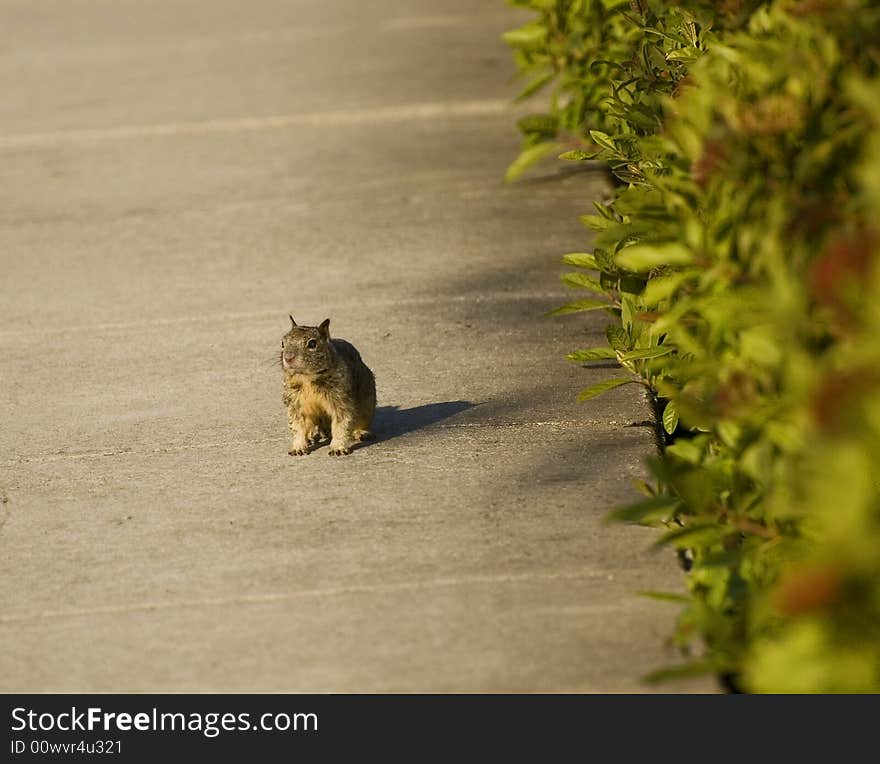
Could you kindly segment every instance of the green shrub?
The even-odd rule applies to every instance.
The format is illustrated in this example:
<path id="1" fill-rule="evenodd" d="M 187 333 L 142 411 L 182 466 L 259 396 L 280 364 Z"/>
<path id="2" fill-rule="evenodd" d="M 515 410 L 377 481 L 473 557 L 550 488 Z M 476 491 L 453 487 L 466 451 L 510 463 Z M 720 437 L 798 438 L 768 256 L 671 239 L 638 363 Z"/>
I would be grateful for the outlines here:
<path id="1" fill-rule="evenodd" d="M 657 394 L 669 443 L 650 466 L 656 481 L 644 502 L 614 512 L 615 519 L 666 526 L 660 543 L 675 546 L 689 563 L 689 597 L 679 621 L 678 644 L 691 658 L 680 671 L 712 670 L 753 691 L 880 691 L 880 495 L 874 475 L 880 472 L 880 190 L 880 7 L 868 0 L 695 1 L 525 0 L 514 4 L 536 9 L 538 20 L 506 36 L 529 83 L 524 94 L 551 87 L 550 112 L 520 120 L 525 149 L 507 175 L 513 177 L 551 150 L 573 161 L 605 160 L 620 182 L 613 199 L 582 219 L 595 233 L 592 252 L 567 255 L 567 284 L 593 293 L 556 311 L 606 310 L 620 319 L 608 330 L 609 347 L 573 351 L 571 361 L 613 356 L 638 377 L 619 377 L 583 391 L 584 399 L 633 380 L 646 384 Z"/>

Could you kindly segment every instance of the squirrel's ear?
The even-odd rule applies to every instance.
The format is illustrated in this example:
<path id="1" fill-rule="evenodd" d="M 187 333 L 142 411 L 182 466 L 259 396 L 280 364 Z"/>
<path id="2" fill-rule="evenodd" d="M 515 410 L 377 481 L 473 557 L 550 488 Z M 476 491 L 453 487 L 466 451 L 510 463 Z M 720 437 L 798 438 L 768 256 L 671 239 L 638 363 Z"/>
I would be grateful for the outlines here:
<path id="1" fill-rule="evenodd" d="M 319 326 L 319 331 L 322 336 L 329 339 L 329 328 L 330 318 L 326 318 Z"/>
<path id="2" fill-rule="evenodd" d="M 297 328 L 297 324 L 294 319 L 292 315 L 289 315 L 290 320 L 291 322 L 292 328 Z"/>

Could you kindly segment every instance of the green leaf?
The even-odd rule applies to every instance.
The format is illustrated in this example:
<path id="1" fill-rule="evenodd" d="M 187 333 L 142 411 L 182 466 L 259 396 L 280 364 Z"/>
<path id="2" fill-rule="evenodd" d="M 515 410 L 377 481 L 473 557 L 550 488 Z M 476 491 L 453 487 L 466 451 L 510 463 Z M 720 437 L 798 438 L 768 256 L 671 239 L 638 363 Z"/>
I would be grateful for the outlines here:
<path id="1" fill-rule="evenodd" d="M 593 201 L 593 205 L 597 212 L 603 217 L 612 222 L 616 222 L 616 219 L 610 206 L 597 201 Z"/>
<path id="2" fill-rule="evenodd" d="M 559 119 L 555 115 L 549 114 L 531 114 L 520 118 L 517 122 L 518 129 L 525 135 L 536 133 L 554 136 L 557 132 L 559 128 Z"/>
<path id="3" fill-rule="evenodd" d="M 661 601 L 665 601 L 683 604 L 690 604 L 692 600 L 687 595 L 649 590 L 638 592 L 638 595 Z"/>
<path id="4" fill-rule="evenodd" d="M 676 442 L 666 448 L 666 453 L 679 458 L 686 462 L 693 464 L 697 464 L 702 460 L 703 452 L 699 447 L 687 440 L 679 439 Z"/>
<path id="5" fill-rule="evenodd" d="M 586 214 L 581 216 L 580 220 L 584 225 L 592 230 L 599 231 L 603 231 L 609 227 L 610 223 L 606 218 L 599 215 Z"/>
<path id="6" fill-rule="evenodd" d="M 594 130 L 590 130 L 589 132 L 592 139 L 596 144 L 616 154 L 618 153 L 618 149 L 611 137 L 602 131 Z"/>
<path id="7" fill-rule="evenodd" d="M 582 390 L 578 397 L 578 401 L 584 401 L 589 400 L 610 390 L 625 384 L 634 383 L 638 383 L 639 380 L 631 378 L 616 378 L 598 383 Z"/>
<path id="8" fill-rule="evenodd" d="M 626 330 L 622 326 L 611 324 L 606 327 L 606 337 L 611 347 L 616 350 L 621 351 L 626 351 L 630 345 L 629 336 Z"/>
<path id="9" fill-rule="evenodd" d="M 630 295 L 640 295 L 644 290 L 646 282 L 644 277 L 625 273 L 619 277 L 619 290 Z"/>
<path id="10" fill-rule="evenodd" d="M 507 0 L 511 6 L 526 7 L 535 10 L 542 10 L 549 11 L 555 6 L 556 0 Z"/>
<path id="11" fill-rule="evenodd" d="M 620 356 L 621 361 L 627 361 L 651 359 L 666 355 L 674 351 L 676 347 L 669 345 L 662 345 L 648 348 L 638 348 L 624 353 Z"/>
<path id="12" fill-rule="evenodd" d="M 685 274 L 674 274 L 670 275 L 656 277 L 649 280 L 645 289 L 641 296 L 643 302 L 647 305 L 655 305 L 664 300 L 670 297 L 675 293 L 686 278 Z"/>
<path id="13" fill-rule="evenodd" d="M 711 662 L 705 661 L 699 661 L 677 666 L 668 667 L 651 672 L 643 678 L 643 681 L 653 684 L 665 681 L 701 676 L 715 671 L 715 666 Z"/>
<path id="14" fill-rule="evenodd" d="M 523 26 L 513 30 L 508 31 L 502 34 L 502 38 L 509 46 L 527 49 L 536 49 L 541 47 L 547 38 L 548 30 L 544 25 L 537 21 L 528 23 Z"/>
<path id="15" fill-rule="evenodd" d="M 565 284 L 574 288 L 584 288 L 596 293 L 605 295 L 606 291 L 602 286 L 598 280 L 581 272 L 570 272 L 563 275 L 562 279 Z"/>
<path id="16" fill-rule="evenodd" d="M 599 267 L 594 256 L 592 254 L 584 253 L 568 253 L 563 256 L 562 262 L 568 265 L 596 270 L 599 270 Z"/>
<path id="17" fill-rule="evenodd" d="M 630 123 L 646 130 L 656 130 L 660 124 L 659 118 L 655 116 L 647 116 L 640 110 L 633 108 L 622 110 L 621 118 Z"/>
<path id="18" fill-rule="evenodd" d="M 640 478 L 633 478 L 632 482 L 635 488 L 641 493 L 647 496 L 652 497 L 657 495 L 657 491 L 654 486 L 645 480 Z"/>
<path id="19" fill-rule="evenodd" d="M 598 347 L 589 349 L 580 350 L 569 353 L 566 357 L 570 361 L 578 363 L 583 363 L 588 361 L 613 359 L 617 358 L 616 352 L 611 347 Z"/>
<path id="20" fill-rule="evenodd" d="M 622 325 L 628 329 L 631 333 L 635 332 L 638 338 L 639 327 L 635 328 L 634 317 L 635 306 L 634 301 L 631 296 L 623 294 L 620 298 L 620 317 Z"/>
<path id="21" fill-rule="evenodd" d="M 574 149 L 560 154 L 558 158 L 562 160 L 573 161 L 579 161 L 594 160 L 599 157 L 599 153 L 595 152 L 589 152 L 579 149 Z"/>
<path id="22" fill-rule="evenodd" d="M 587 299 L 576 301 L 565 305 L 550 311 L 544 315 L 550 316 L 565 315 L 573 313 L 605 309 L 613 307 L 607 300 L 602 300 Z"/>
<path id="23" fill-rule="evenodd" d="M 673 497 L 663 495 L 652 497 L 624 507 L 618 508 L 606 514 L 603 522 L 618 522 L 644 524 L 649 524 L 662 521 L 674 516 L 680 508 L 680 501 Z"/>
<path id="24" fill-rule="evenodd" d="M 741 426 L 734 422 L 727 420 L 721 420 L 716 425 L 716 430 L 720 439 L 730 448 L 735 448 L 742 432 Z"/>
<path id="25" fill-rule="evenodd" d="M 518 178 L 530 167 L 545 157 L 558 153 L 560 145 L 556 142 L 543 142 L 527 148 L 514 160 L 508 168 L 505 174 L 505 181 L 510 182 Z"/>
<path id="26" fill-rule="evenodd" d="M 542 74 L 536 77 L 526 84 L 523 88 L 517 95 L 515 99 L 517 102 L 526 99 L 540 90 L 553 79 L 557 75 L 553 70 Z"/>
<path id="27" fill-rule="evenodd" d="M 709 544 L 719 541 L 726 531 L 722 526 L 715 522 L 697 523 L 668 532 L 655 542 L 655 546 L 663 546 L 671 544 L 679 548 L 684 548 Z"/>
<path id="28" fill-rule="evenodd" d="M 619 266 L 635 272 L 644 272 L 663 265 L 682 265 L 691 264 L 694 259 L 693 253 L 683 245 L 677 242 L 665 242 L 667 243 L 635 244 L 627 247 L 619 251 L 615 256 L 615 261 Z"/>
<path id="29" fill-rule="evenodd" d="M 618 269 L 611 254 L 607 251 L 599 247 L 596 247 L 593 253 L 599 268 L 601 271 L 609 273 L 616 273 Z"/>
<path id="30" fill-rule="evenodd" d="M 678 424 L 679 418 L 674 402 L 671 401 L 667 403 L 662 416 L 662 422 L 665 432 L 671 435 L 675 432 Z"/>
<path id="31" fill-rule="evenodd" d="M 684 48 L 670 51 L 666 56 L 666 61 L 674 61 L 687 63 L 691 63 L 699 59 L 701 55 L 699 51 L 689 48 Z"/>

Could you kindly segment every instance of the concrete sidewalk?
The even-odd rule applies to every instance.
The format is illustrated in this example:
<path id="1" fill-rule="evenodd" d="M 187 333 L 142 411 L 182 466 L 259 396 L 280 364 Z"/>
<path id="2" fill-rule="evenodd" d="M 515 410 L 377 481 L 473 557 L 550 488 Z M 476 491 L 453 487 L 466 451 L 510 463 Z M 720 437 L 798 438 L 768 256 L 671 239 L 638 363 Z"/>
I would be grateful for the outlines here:
<path id="1" fill-rule="evenodd" d="M 5 180 L 0 189 L 0 691 L 643 691 L 639 675 L 677 659 L 666 645 L 676 607 L 641 599 L 636 591 L 682 587 L 672 555 L 651 553 L 652 531 L 600 523 L 608 508 L 634 497 L 630 482 L 653 447 L 647 407 L 636 386 L 626 386 L 588 405 L 574 402 L 578 390 L 615 372 L 569 366 L 565 352 L 602 343 L 602 317 L 546 319 L 541 314 L 572 296 L 559 283 L 559 254 L 588 244 L 577 218 L 602 189 L 588 174 L 503 186 L 503 169 L 516 152 L 509 56 L 498 36 L 519 18 L 501 3 L 468 0 L 255 2 L 142 0 L 128 2 L 15 0 L 6 4 L 7 43 L 0 53 L 0 154 Z M 332 333 L 355 343 L 377 375 L 379 441 L 343 459 L 288 457 L 277 350 L 289 314 L 310 325 L 330 316 Z"/>

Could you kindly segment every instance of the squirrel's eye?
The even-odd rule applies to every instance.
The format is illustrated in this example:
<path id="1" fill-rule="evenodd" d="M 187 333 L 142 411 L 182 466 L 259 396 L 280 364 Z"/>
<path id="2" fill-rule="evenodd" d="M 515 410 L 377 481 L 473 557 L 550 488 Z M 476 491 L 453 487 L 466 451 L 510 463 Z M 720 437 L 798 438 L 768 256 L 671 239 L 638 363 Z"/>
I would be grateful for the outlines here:
<path id="1" fill-rule="evenodd" d="M 315 349 L 317 346 L 317 341 L 314 339 L 309 339 L 307 343 L 307 348 L 311 349 Z"/>

